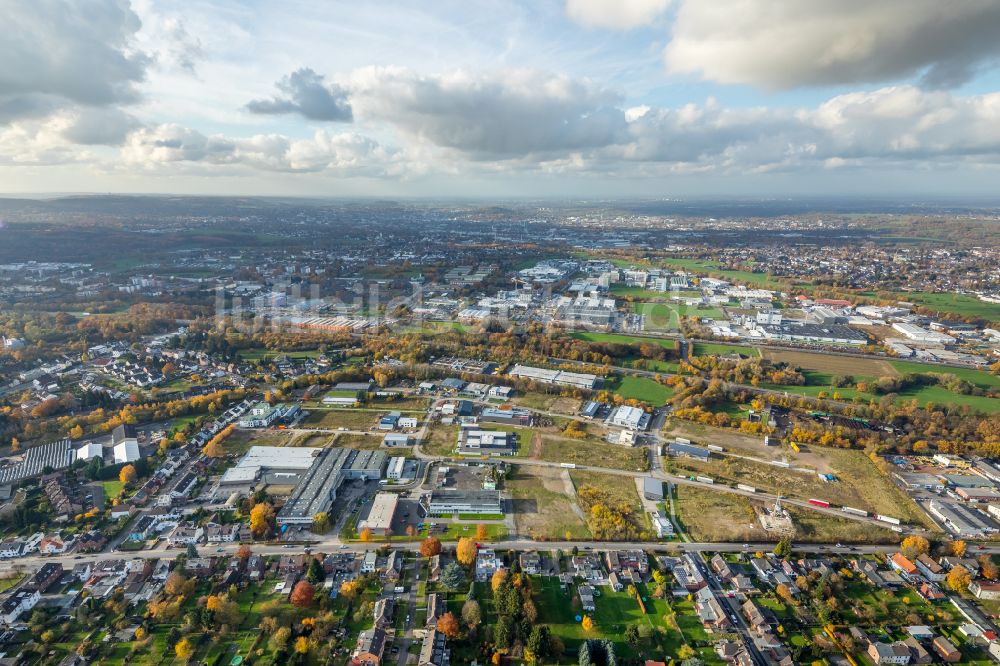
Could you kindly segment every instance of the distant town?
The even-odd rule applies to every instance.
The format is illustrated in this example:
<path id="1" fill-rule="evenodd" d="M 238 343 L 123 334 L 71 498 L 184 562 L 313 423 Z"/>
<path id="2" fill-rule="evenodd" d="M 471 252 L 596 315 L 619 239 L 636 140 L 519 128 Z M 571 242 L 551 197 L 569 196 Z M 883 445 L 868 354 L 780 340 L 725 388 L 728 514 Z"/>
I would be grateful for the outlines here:
<path id="1" fill-rule="evenodd" d="M 319 664 L 448 666 L 454 664 L 738 665 L 1000 663 L 1000 209 L 951 206 L 838 208 L 820 202 L 438 203 L 161 197 L 70 197 L 0 202 L 0 664 Z"/>

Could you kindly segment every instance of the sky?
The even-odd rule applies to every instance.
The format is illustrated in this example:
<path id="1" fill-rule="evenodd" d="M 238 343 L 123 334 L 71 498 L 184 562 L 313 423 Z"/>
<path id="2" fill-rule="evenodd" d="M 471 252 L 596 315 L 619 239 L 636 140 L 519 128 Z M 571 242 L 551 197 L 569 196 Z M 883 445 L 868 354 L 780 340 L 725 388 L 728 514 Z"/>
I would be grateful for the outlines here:
<path id="1" fill-rule="evenodd" d="M 252 0 L 0 0 L 5 29 L 0 41 L 0 194 L 84 192 L 395 197 L 630 197 L 852 195 L 916 196 L 995 195 L 1000 189 L 1000 0 L 795 0 L 490 0 L 267 2 Z"/>

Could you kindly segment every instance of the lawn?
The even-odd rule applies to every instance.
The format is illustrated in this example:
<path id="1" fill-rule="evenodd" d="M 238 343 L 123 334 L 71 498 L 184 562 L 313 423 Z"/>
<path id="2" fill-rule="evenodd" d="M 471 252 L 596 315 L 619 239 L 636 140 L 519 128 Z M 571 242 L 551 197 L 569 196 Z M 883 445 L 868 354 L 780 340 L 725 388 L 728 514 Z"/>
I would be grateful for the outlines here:
<path id="1" fill-rule="evenodd" d="M 676 340 L 642 336 L 625 335 L 621 334 L 592 332 L 574 332 L 569 335 L 574 338 L 591 342 L 622 344 L 652 344 L 659 345 L 669 350 L 675 350 L 678 344 Z"/>
<path id="2" fill-rule="evenodd" d="M 274 351 L 264 348 L 253 348 L 239 351 L 239 356 L 241 360 L 248 361 L 265 361 L 272 360 L 278 356 L 283 355 L 292 360 L 298 360 L 316 358 L 322 354 L 319 350 Z"/>
<path id="3" fill-rule="evenodd" d="M 724 318 L 724 312 L 718 307 L 709 307 L 691 306 L 684 304 L 654 303 L 637 302 L 632 304 L 632 308 L 635 313 L 644 315 L 647 330 L 677 330 L 680 325 L 680 317 L 692 317 L 716 319 Z"/>
<path id="4" fill-rule="evenodd" d="M 760 352 L 757 348 L 750 346 L 720 343 L 700 342 L 694 342 L 693 356 L 720 355 L 739 354 L 752 357 L 759 356 Z"/>
<path id="5" fill-rule="evenodd" d="M 982 301 L 973 296 L 959 294 L 938 292 L 898 292 L 894 294 L 901 300 L 911 302 L 941 313 L 963 317 L 976 317 L 995 322 L 1000 321 L 1000 304 Z"/>
<path id="6" fill-rule="evenodd" d="M 457 444 L 458 426 L 451 426 L 435 425 L 428 428 L 427 433 L 427 437 L 422 441 L 421 446 L 422 450 L 428 455 L 441 456 L 450 456 L 457 455 L 455 452 Z"/>
<path id="7" fill-rule="evenodd" d="M 673 390 L 669 387 L 659 383 L 647 377 L 627 375 L 622 377 L 611 389 L 614 393 L 626 399 L 634 399 L 656 406 L 663 405 L 673 394 Z"/>
<path id="8" fill-rule="evenodd" d="M 104 481 L 102 484 L 105 497 L 109 500 L 118 496 L 124 485 L 120 480 L 111 480 L 109 481 Z"/>

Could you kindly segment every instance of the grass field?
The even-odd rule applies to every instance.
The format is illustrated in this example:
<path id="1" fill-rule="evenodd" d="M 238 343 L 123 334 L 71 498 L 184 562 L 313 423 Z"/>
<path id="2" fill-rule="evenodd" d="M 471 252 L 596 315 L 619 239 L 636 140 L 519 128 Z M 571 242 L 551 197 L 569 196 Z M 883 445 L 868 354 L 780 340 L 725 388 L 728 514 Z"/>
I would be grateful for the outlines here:
<path id="1" fill-rule="evenodd" d="M 892 360 L 888 363 L 900 373 L 939 373 L 952 374 L 960 378 L 985 389 L 992 388 L 1000 388 L 1000 376 L 994 375 L 987 371 L 970 368 L 957 368 L 917 362 Z"/>
<path id="2" fill-rule="evenodd" d="M 288 431 L 270 430 L 242 430 L 238 429 L 223 442 L 228 454 L 242 455 L 252 446 L 287 446 L 293 437 Z"/>
<path id="3" fill-rule="evenodd" d="M 578 440 L 543 434 L 541 438 L 541 450 L 536 457 L 541 460 L 553 462 L 563 462 L 581 465 L 598 465 L 602 467 L 634 471 L 646 471 L 648 467 L 648 455 L 645 447 L 624 447 L 593 439 Z"/>
<path id="4" fill-rule="evenodd" d="M 505 487 L 512 499 L 517 530 L 520 536 L 528 536 L 533 539 L 563 539 L 568 537 L 574 539 L 588 539 L 592 536 L 587 528 L 573 499 L 574 490 L 566 470 L 515 465 L 505 480 Z"/>
<path id="5" fill-rule="evenodd" d="M 102 481 L 103 492 L 106 499 L 110 500 L 118 496 L 124 485 L 118 480 Z"/>
<path id="6" fill-rule="evenodd" d="M 652 344 L 659 345 L 667 349 L 672 350 L 676 349 L 677 341 L 672 339 L 664 339 L 660 338 L 609 333 L 591 332 L 572 332 L 571 337 L 592 342 L 596 342 L 622 344 Z"/>
<path id="7" fill-rule="evenodd" d="M 653 331 L 676 331 L 680 326 L 680 317 L 692 317 L 716 319 L 721 319 L 725 315 L 720 308 L 690 306 L 682 304 L 636 302 L 632 304 L 633 313 L 645 315 L 645 329 Z"/>
<path id="8" fill-rule="evenodd" d="M 238 352 L 240 359 L 247 361 L 265 361 L 272 360 L 278 356 L 284 355 L 293 360 L 298 360 L 312 358 L 317 358 L 322 353 L 318 350 L 271 351 L 265 348 L 242 349 Z"/>
<path id="9" fill-rule="evenodd" d="M 340 447 L 361 450 L 373 450 L 381 448 L 382 434 L 375 434 L 369 435 L 349 433 L 338 433 L 334 436 L 333 445 Z"/>
<path id="10" fill-rule="evenodd" d="M 615 499 L 625 504 L 631 505 L 635 511 L 641 511 L 641 505 L 635 483 L 632 478 L 584 470 L 571 470 L 570 473 L 572 481 L 577 489 L 586 484 L 600 489 L 608 493 Z"/>
<path id="11" fill-rule="evenodd" d="M 626 399 L 635 399 L 656 406 L 663 405 L 673 395 L 673 390 L 669 387 L 661 384 L 647 377 L 629 376 L 623 376 L 612 389 L 614 393 Z"/>
<path id="12" fill-rule="evenodd" d="M 453 426 L 433 425 L 428 428 L 427 437 L 423 440 L 421 448 L 427 454 L 437 456 L 454 456 L 457 443 L 458 426 Z"/>
<path id="13" fill-rule="evenodd" d="M 700 342 L 694 342 L 693 356 L 740 354 L 751 357 L 759 356 L 760 352 L 756 347 L 721 343 Z"/>
<path id="14" fill-rule="evenodd" d="M 959 294 L 935 292 L 897 292 L 896 296 L 902 301 L 908 301 L 938 312 L 965 317 L 977 317 L 995 322 L 1000 321 L 1000 304 L 982 301 L 973 296 Z"/>

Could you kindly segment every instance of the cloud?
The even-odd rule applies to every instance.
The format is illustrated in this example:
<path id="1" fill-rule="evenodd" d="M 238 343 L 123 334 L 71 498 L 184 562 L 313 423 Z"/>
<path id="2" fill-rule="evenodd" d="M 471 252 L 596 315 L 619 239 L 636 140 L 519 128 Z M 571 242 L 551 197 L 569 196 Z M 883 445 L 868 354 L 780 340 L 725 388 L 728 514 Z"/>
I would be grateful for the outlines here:
<path id="1" fill-rule="evenodd" d="M 354 175 L 387 175 L 396 153 L 371 139 L 353 132 L 331 133 L 320 129 L 309 139 L 295 139 L 279 134 L 256 135 L 246 138 L 228 137 L 221 135 L 206 136 L 198 131 L 172 124 L 139 129 L 131 133 L 121 151 L 124 163 L 146 169 L 157 169 L 168 165 L 185 163 L 233 167 L 248 167 L 256 170 L 286 172 L 333 172 Z"/>
<path id="2" fill-rule="evenodd" d="M 359 118 L 388 122 L 410 138 L 442 148 L 458 151 L 475 160 L 506 159 L 535 155 L 542 156 L 609 145 L 625 138 L 626 125 L 618 94 L 577 80 L 533 70 L 512 70 L 476 75 L 462 71 L 428 77 L 403 68 L 365 68 L 352 73 L 347 85 L 351 92 L 351 100 Z"/>
<path id="3" fill-rule="evenodd" d="M 573 20 L 586 26 L 617 29 L 630 29 L 647 25 L 664 13 L 670 4 L 670 0 L 566 0 L 566 13 Z"/>
<path id="4" fill-rule="evenodd" d="M 671 40 L 664 51 L 667 68 L 674 73 L 700 73 L 704 78 L 725 84 L 747 84 L 767 89 L 882 82 L 920 75 L 925 86 L 950 87 L 966 81 L 980 66 L 1000 56 L 1000 4 L 994 0 L 964 0 L 955 4 L 933 0 L 815 0 L 808 2 L 787 2 L 780 0 L 683 0 L 678 10 Z"/>
<path id="5" fill-rule="evenodd" d="M 91 106 L 106 106 L 135 102 L 139 97 L 138 85 L 143 79 L 149 58 L 131 48 L 131 43 L 140 26 L 140 20 L 124 0 L 93 0 L 85 3 L 63 2 L 56 0 L 0 0 L 0 16 L 5 17 L 4 36 L 0 42 L 0 123 L 21 117 L 35 117 L 74 103 Z"/>
<path id="6" fill-rule="evenodd" d="M 278 81 L 275 85 L 282 94 L 269 99 L 260 99 L 249 102 L 246 107 L 251 113 L 272 115 L 297 113 L 310 120 L 325 121 L 350 122 L 353 118 L 352 108 L 347 99 L 347 91 L 335 84 L 326 84 L 323 76 L 308 68 L 300 68 Z"/>
<path id="7" fill-rule="evenodd" d="M 75 144 L 88 145 L 118 145 L 122 143 L 131 131 L 139 127 L 141 123 L 132 115 L 115 108 L 97 109 L 86 107 L 81 107 L 64 113 L 67 123 L 61 133 L 66 140 Z"/>

